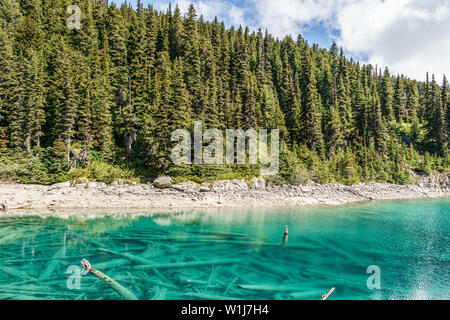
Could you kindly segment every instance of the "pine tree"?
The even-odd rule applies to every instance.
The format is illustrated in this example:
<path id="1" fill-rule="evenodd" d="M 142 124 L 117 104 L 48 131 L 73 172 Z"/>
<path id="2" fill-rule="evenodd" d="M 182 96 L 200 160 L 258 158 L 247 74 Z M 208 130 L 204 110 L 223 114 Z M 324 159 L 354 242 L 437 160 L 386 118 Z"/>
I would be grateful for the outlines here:
<path id="1" fill-rule="evenodd" d="M 280 92 L 280 103 L 281 109 L 285 116 L 285 123 L 290 135 L 293 140 L 298 142 L 302 139 L 301 124 L 301 105 L 298 97 L 295 91 L 290 64 L 288 60 L 287 54 L 285 51 L 283 58 L 283 75 L 281 87 Z"/>
<path id="2" fill-rule="evenodd" d="M 171 59 L 173 60 L 178 57 L 182 56 L 183 50 L 183 33 L 184 35 L 183 25 L 181 17 L 181 13 L 178 4 L 175 9 L 174 14 L 170 19 L 169 33 L 170 53 Z"/>
<path id="3" fill-rule="evenodd" d="M 366 82 L 359 78 L 357 82 L 357 86 L 355 92 L 355 102 L 353 116 L 355 125 L 356 137 L 358 137 L 358 140 L 362 141 L 365 146 L 368 144 L 368 121 L 367 100 L 365 93 L 366 89 L 365 90 Z"/>
<path id="4" fill-rule="evenodd" d="M 202 97 L 201 94 L 202 90 L 201 75 L 201 67 L 199 50 L 199 37 L 196 17 L 197 17 L 195 8 L 192 3 L 189 7 L 187 15 L 184 22 L 184 33 L 183 37 L 184 51 L 183 58 L 184 56 L 184 63 L 185 81 L 188 90 L 191 96 L 192 105 L 194 112 L 198 114 L 200 110 Z"/>
<path id="5" fill-rule="evenodd" d="M 392 83 L 390 74 L 388 68 L 386 68 L 383 77 L 381 78 L 380 91 L 380 101 L 383 115 L 388 122 L 394 121 L 393 103 L 394 99 L 394 91 Z"/>
<path id="6" fill-rule="evenodd" d="M 27 151 L 30 152 L 33 145 L 39 148 L 41 145 L 41 138 L 44 134 L 42 128 L 45 121 L 45 110 L 44 112 L 45 100 L 43 83 L 43 68 L 41 62 L 41 55 L 31 50 L 29 59 L 27 62 L 27 67 L 25 72 L 24 87 L 23 96 L 24 94 L 24 110 L 26 115 L 25 126 L 25 146 Z"/>
<path id="7" fill-rule="evenodd" d="M 0 28 L 0 68 L 2 71 L 0 74 L 0 127 L 9 127 L 10 134 L 12 129 L 17 130 L 10 127 L 11 126 L 9 119 L 10 115 L 8 116 L 10 110 L 19 108 L 20 100 L 20 93 L 19 82 L 16 64 L 16 60 L 14 55 L 11 41 L 6 31 Z M 17 146 L 18 142 L 14 139 L 11 146 Z M 6 4 L 2 4 L 3 7 Z M 4 133 L 6 130 L 2 130 Z M 6 137 L 4 139 L 6 142 Z"/>
<path id="8" fill-rule="evenodd" d="M 77 104 L 77 99 L 74 86 L 73 79 L 73 73 L 71 65 L 67 64 L 66 67 L 67 67 L 66 72 L 64 92 L 64 100 L 61 111 L 62 115 L 61 124 L 61 137 L 65 147 L 65 157 L 68 163 L 72 168 L 73 164 L 71 157 L 72 140 L 74 135 L 74 127 L 76 118 Z"/>
<path id="9" fill-rule="evenodd" d="M 450 136 L 450 100 L 449 87 L 447 79 L 445 75 L 444 74 L 443 81 L 443 87 L 442 85 L 443 90 L 442 95 L 442 107 L 445 112 L 446 117 L 447 131 L 446 130 L 447 138 L 447 145 L 448 147 Z"/>
<path id="10" fill-rule="evenodd" d="M 245 87 L 244 99 L 242 107 L 242 129 L 246 130 L 249 129 L 256 129 L 258 120 L 258 107 L 256 104 L 255 89 L 256 83 L 255 85 L 256 80 L 253 76 L 248 82 L 246 88 Z"/>
<path id="11" fill-rule="evenodd" d="M 337 109 L 332 105 L 329 112 L 330 113 L 329 120 L 327 127 L 327 133 L 328 155 L 328 159 L 336 153 L 337 149 L 343 145 L 343 138 L 342 125 L 339 113 Z"/>
<path id="12" fill-rule="evenodd" d="M 377 152 L 381 155 L 383 155 L 385 151 L 386 145 L 386 141 L 387 135 L 386 128 L 382 114 L 380 101 L 377 93 L 376 86 L 374 82 L 372 82 L 370 94 L 371 94 L 371 102 L 370 100 L 371 114 L 370 124 L 371 133 L 374 139 L 375 148 Z"/>
<path id="13" fill-rule="evenodd" d="M 439 89 L 438 85 L 435 79 L 434 75 L 432 75 L 432 80 L 430 86 L 429 98 L 428 103 L 428 109 L 430 114 L 428 119 L 427 128 L 427 136 L 428 140 L 432 142 L 437 152 L 442 155 L 446 153 L 448 142 L 444 113 L 442 105 L 442 96 Z"/>
<path id="14" fill-rule="evenodd" d="M 404 89 L 403 80 L 400 76 L 398 76 L 396 82 L 394 97 L 394 103 L 395 115 L 398 122 L 403 121 L 407 119 L 406 98 L 406 94 Z"/>
<path id="15" fill-rule="evenodd" d="M 183 77 L 183 66 L 184 64 L 181 58 L 178 58 L 174 61 L 170 76 L 170 93 L 169 110 L 168 110 L 170 122 L 169 121 L 168 128 L 169 134 L 178 129 L 187 129 L 191 127 L 191 113 L 189 101 L 189 94 L 186 88 Z"/>
<path id="16" fill-rule="evenodd" d="M 317 91 L 314 67 L 310 53 L 308 52 L 303 54 L 303 64 L 304 72 L 303 77 L 304 77 L 302 93 L 302 133 L 303 139 L 311 150 L 322 154 L 323 150 L 323 140 L 319 99 Z"/>

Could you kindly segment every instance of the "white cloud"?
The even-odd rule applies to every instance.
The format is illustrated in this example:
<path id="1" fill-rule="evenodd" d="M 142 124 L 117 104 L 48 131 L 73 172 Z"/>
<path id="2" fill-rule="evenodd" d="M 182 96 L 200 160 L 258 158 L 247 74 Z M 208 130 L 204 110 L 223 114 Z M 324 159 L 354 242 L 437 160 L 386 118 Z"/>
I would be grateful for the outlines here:
<path id="1" fill-rule="evenodd" d="M 250 0 L 256 10 L 258 24 L 263 28 L 267 28 L 272 35 L 281 38 L 289 34 L 295 36 L 300 33 L 308 25 L 315 23 L 328 21 L 333 15 L 337 1 L 335 0 L 279 0 L 275 1 L 271 0 Z"/>
<path id="2" fill-rule="evenodd" d="M 294 36 L 318 25 L 328 30 L 335 30 L 339 34 L 336 39 L 339 45 L 343 46 L 345 51 L 356 57 L 367 57 L 366 61 L 382 68 L 387 65 L 393 73 L 400 73 L 419 80 L 424 80 L 426 72 L 435 73 L 439 79 L 443 73 L 450 74 L 450 0 L 282 0 L 247 0 L 235 4 L 228 0 L 194 0 L 198 15 L 202 14 L 206 20 L 211 20 L 216 16 L 221 20 L 225 20 L 228 26 L 249 26 L 250 30 L 266 29 L 275 36 L 281 38 L 289 34 Z M 159 10 L 165 10 L 169 1 L 156 0 L 154 7 Z M 191 0 L 177 0 L 182 12 L 186 12 Z M 330 31 L 329 37 L 334 38 Z"/>
<path id="3" fill-rule="evenodd" d="M 450 74 L 450 1 L 444 0 L 421 1 L 415 0 L 366 0 L 359 3 L 355 3 L 342 6 L 336 13 L 333 26 L 340 31 L 339 42 L 347 51 L 366 55 L 370 63 L 380 66 L 387 66 L 395 73 L 400 73 L 419 80 L 424 80 L 426 72 L 435 73 L 439 79 L 443 73 Z"/>
<path id="4" fill-rule="evenodd" d="M 401 73 L 413 78 L 424 80 L 426 72 L 435 73 L 438 78 L 444 73 L 450 74 L 450 0 L 338 0 L 250 0 L 255 7 L 257 24 L 268 28 L 270 32 L 279 37 L 289 34 L 294 36 L 308 26 L 320 24 L 331 30 L 337 30 L 340 34 L 337 38 L 338 44 L 342 45 L 347 52 L 355 56 L 366 56 L 368 62 L 381 67 L 388 66 L 393 73 Z"/>

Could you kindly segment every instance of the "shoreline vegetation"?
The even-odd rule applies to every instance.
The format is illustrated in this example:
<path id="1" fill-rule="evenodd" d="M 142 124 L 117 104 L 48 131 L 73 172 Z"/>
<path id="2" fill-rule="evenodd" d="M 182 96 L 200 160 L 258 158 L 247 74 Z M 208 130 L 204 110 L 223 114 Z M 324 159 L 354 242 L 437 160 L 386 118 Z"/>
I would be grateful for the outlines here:
<path id="1" fill-rule="evenodd" d="M 58 210 L 75 209 L 83 209 L 87 212 L 92 211 L 115 213 L 128 210 L 132 212 L 139 210 L 143 212 L 187 209 L 230 208 L 260 208 L 295 207 L 319 205 L 341 205 L 364 201 L 414 199 L 421 198 L 439 198 L 450 197 L 450 176 L 444 174 L 438 175 L 418 175 L 414 184 L 403 185 L 369 182 L 350 186 L 338 184 L 318 184 L 311 181 L 307 184 L 287 185 L 268 185 L 263 178 L 255 178 L 248 182 L 244 180 L 224 180 L 200 184 L 189 182 L 174 183 L 170 177 L 161 177 L 148 184 L 126 183 L 121 180 L 109 184 L 87 180 L 75 180 L 49 185 L 0 184 L 0 216 L 28 214 L 54 213 Z M 77 211 L 73 215 L 83 215 L 83 212 Z"/>

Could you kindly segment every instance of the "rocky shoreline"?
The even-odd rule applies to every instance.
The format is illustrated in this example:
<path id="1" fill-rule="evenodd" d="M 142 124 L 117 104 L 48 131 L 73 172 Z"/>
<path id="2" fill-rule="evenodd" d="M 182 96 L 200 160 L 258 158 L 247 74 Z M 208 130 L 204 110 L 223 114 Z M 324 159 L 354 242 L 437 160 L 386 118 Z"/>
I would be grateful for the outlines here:
<path id="1" fill-rule="evenodd" d="M 152 183 L 146 184 L 126 184 L 121 181 L 116 181 L 109 185 L 85 180 L 59 183 L 51 186 L 37 185 L 0 184 L 0 215 L 20 210 L 36 210 L 87 209 L 92 210 L 99 209 L 138 209 L 142 210 L 163 209 L 222 208 L 254 207 L 261 208 L 288 207 L 295 207 L 317 205 L 339 205 L 363 201 L 450 197 L 450 179 L 448 175 L 419 176 L 416 183 L 412 185 L 398 185 L 382 183 L 362 183 L 352 186 L 333 184 L 320 185 L 313 182 L 307 185 L 266 186 L 265 180 L 256 178 L 250 183 L 240 180 L 217 181 L 200 185 L 190 182 L 185 182 L 173 185 L 170 178 L 166 177 L 159 178 Z"/>

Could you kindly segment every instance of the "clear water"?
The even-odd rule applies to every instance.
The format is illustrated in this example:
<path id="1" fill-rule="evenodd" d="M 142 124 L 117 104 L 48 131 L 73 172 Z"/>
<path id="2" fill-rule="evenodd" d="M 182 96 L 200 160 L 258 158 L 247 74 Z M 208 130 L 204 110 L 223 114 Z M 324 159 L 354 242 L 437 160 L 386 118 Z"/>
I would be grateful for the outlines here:
<path id="1" fill-rule="evenodd" d="M 120 295 L 93 275 L 79 275 L 81 258 L 86 258 L 93 266 L 118 282 L 140 299 L 318 299 L 332 288 L 337 288 L 328 299 L 450 299 L 450 199 L 376 202 L 337 207 L 308 208 L 292 210 L 223 210 L 137 217 L 85 219 L 67 219 L 28 217 L 0 219 L 0 299 L 123 299 Z M 281 245 L 285 224 L 289 225 L 289 238 L 285 246 Z M 378 266 L 379 278 L 376 267 L 367 274 L 368 266 Z"/>

